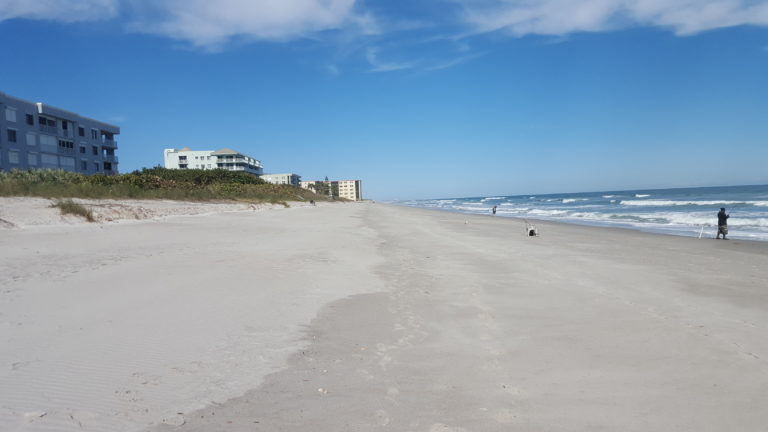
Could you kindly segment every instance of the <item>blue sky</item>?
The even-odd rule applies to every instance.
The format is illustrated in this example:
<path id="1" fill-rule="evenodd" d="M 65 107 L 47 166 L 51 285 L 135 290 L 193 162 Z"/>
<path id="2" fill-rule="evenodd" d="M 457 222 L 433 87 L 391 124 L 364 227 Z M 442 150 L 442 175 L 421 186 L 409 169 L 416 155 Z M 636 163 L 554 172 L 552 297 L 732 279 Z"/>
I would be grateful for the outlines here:
<path id="1" fill-rule="evenodd" d="M 536 0 L 284 0 L 278 1 L 204 0 L 0 0 L 0 40 L 4 41 L 0 67 L 0 90 L 18 97 L 46 103 L 119 125 L 120 172 L 158 165 L 164 148 L 216 149 L 228 146 L 262 160 L 266 172 L 296 172 L 304 179 L 363 179 L 365 197 L 379 200 L 768 183 L 768 2 L 741 0 Z"/>

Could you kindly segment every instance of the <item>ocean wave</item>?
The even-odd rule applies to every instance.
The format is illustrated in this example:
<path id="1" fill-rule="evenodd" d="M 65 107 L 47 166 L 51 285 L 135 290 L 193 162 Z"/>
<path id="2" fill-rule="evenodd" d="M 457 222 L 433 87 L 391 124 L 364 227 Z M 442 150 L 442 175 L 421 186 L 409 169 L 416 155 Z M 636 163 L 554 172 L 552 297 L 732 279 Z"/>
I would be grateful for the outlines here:
<path id="1" fill-rule="evenodd" d="M 652 196 L 649 194 L 635 194 L 634 196 L 637 198 L 646 198 Z"/>
<path id="2" fill-rule="evenodd" d="M 619 197 L 622 195 L 603 195 L 602 198 L 608 199 L 613 198 Z"/>
<path id="3" fill-rule="evenodd" d="M 502 200 L 506 198 L 504 197 L 486 197 L 481 200 L 482 202 L 494 200 Z"/>
<path id="4" fill-rule="evenodd" d="M 572 212 L 565 210 L 551 210 L 537 209 L 533 209 L 526 213 L 532 216 L 548 217 L 568 215 Z"/>
<path id="5" fill-rule="evenodd" d="M 630 206 L 655 206 L 659 207 L 672 206 L 701 206 L 740 205 L 768 206 L 768 201 L 717 201 L 713 200 L 705 201 L 687 201 L 665 200 L 622 200 L 619 204 Z"/>
<path id="6" fill-rule="evenodd" d="M 588 198 L 567 198 L 562 200 L 562 203 L 566 204 L 569 203 L 577 202 L 582 201 L 587 201 L 590 199 Z"/>

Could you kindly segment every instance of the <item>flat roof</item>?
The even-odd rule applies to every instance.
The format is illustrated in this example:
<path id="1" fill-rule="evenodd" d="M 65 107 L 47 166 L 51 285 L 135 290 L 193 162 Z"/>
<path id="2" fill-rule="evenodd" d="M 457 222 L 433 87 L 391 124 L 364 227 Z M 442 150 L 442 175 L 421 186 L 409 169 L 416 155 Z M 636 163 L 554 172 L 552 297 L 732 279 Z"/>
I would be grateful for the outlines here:
<path id="1" fill-rule="evenodd" d="M 13 99 L 22 103 L 33 105 L 37 107 L 38 114 L 49 115 L 62 118 L 65 117 L 78 117 L 89 121 L 95 123 L 99 126 L 104 126 L 104 129 L 111 129 L 119 135 L 120 127 L 109 123 L 98 120 L 70 111 L 39 102 L 34 102 L 7 94 L 8 93 L 0 92 L 1 95 L 9 99 Z"/>

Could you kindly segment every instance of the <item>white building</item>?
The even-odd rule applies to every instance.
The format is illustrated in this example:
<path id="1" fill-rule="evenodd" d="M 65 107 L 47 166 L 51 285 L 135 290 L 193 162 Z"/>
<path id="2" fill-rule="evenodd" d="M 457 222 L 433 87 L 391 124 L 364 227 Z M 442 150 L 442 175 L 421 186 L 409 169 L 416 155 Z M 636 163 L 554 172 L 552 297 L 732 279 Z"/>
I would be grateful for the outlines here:
<path id="1" fill-rule="evenodd" d="M 260 176 L 263 172 L 263 167 L 260 161 L 256 159 L 233 150 L 226 148 L 214 151 L 210 150 L 195 151 L 185 147 L 179 150 L 173 149 L 164 149 L 164 167 L 170 169 L 224 169 L 232 171 L 243 171 Z"/>
<path id="2" fill-rule="evenodd" d="M 316 193 L 325 194 L 330 194 L 331 196 L 343 198 L 354 201 L 358 201 L 363 200 L 362 189 L 362 180 L 340 180 L 338 181 L 301 181 L 300 186 L 305 189 L 311 190 Z"/>
<path id="3" fill-rule="evenodd" d="M 260 176 L 260 178 L 270 183 L 277 184 L 281 184 L 299 186 L 301 177 L 299 175 L 291 173 L 283 173 L 281 174 L 264 174 Z"/>
<path id="4" fill-rule="evenodd" d="M 354 201 L 358 201 L 363 199 L 362 190 L 362 184 L 361 180 L 339 180 L 338 182 L 338 191 L 339 197 L 347 199 Z"/>

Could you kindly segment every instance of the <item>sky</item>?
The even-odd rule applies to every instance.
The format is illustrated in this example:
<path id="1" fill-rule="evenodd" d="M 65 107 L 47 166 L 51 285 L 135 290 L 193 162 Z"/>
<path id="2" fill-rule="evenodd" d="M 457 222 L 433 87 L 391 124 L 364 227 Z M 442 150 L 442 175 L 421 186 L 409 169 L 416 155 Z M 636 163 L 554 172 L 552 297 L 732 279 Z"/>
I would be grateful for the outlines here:
<path id="1" fill-rule="evenodd" d="M 118 157 L 121 173 L 162 164 L 164 148 L 211 150 L 228 147 L 261 160 L 266 173 L 297 173 L 305 180 L 361 179 L 365 198 L 385 200 L 597 191 L 768 183 L 768 0 L 216 0 L 0 0 L 0 91 L 32 101 L 45 103 L 120 126 Z"/>

